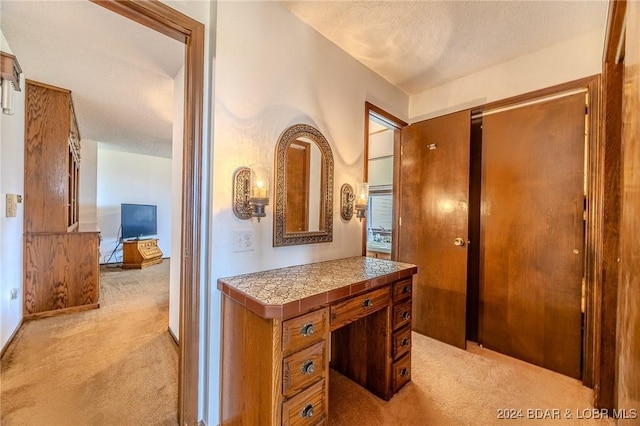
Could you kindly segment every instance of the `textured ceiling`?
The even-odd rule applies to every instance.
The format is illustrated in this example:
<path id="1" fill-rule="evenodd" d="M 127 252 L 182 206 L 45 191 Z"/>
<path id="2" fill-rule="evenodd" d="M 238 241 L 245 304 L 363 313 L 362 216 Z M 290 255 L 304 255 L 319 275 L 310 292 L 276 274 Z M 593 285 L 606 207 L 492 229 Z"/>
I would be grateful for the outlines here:
<path id="1" fill-rule="evenodd" d="M 368 67 L 410 95 L 489 67 L 567 39 L 605 26 L 608 0 L 574 1 L 426 1 L 284 1 L 285 6 L 298 17 Z"/>
<path id="2" fill-rule="evenodd" d="M 180 43 L 130 21 L 85 0 L 65 1 L 31 1 L 1 0 L 0 5 L 1 28 L 26 77 L 72 90 L 82 138 L 106 143 L 117 149 L 169 157 L 171 153 L 173 78 L 183 65 L 185 48 Z M 566 39 L 604 26 L 606 21 L 607 0 L 586 1 L 385 1 L 288 1 L 282 3 L 296 15 L 364 64 L 407 93 L 412 94 Z"/>
<path id="3" fill-rule="evenodd" d="M 184 47 L 181 43 L 135 23 L 88 1 L 22 1 L 2 0 L 0 7 L 1 29 L 10 47 L 17 57 L 26 78 L 65 88 L 71 90 L 82 138 L 106 143 L 118 149 L 170 158 L 173 114 L 173 79 L 184 63 Z"/>

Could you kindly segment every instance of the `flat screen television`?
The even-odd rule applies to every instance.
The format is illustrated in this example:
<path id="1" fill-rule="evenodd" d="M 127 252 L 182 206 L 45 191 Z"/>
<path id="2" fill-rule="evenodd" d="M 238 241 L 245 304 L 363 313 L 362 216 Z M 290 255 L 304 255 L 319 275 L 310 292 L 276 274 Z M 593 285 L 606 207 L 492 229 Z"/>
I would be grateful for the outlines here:
<path id="1" fill-rule="evenodd" d="M 138 239 L 155 235 L 157 234 L 157 205 L 127 204 L 121 204 L 121 215 L 122 239 Z"/>

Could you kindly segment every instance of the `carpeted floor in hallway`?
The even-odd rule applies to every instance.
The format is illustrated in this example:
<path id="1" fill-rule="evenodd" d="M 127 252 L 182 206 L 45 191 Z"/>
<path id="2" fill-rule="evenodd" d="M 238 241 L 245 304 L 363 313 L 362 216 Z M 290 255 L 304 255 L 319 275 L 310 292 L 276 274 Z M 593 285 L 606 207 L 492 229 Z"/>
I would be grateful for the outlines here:
<path id="1" fill-rule="evenodd" d="M 169 261 L 165 260 L 162 264 L 138 270 L 101 267 L 101 280 L 100 309 L 25 322 L 2 359 L 0 382 L 0 422 L 3 426 L 24 425 L 176 425 L 178 348 L 168 333 Z"/>
<path id="2" fill-rule="evenodd" d="M 572 425 L 607 426 L 615 424 L 612 420 L 592 418 L 601 415 L 593 409 L 593 392 L 574 379 L 480 347 L 470 343 L 465 351 L 416 333 L 412 333 L 412 381 L 388 402 L 383 401 L 343 376 L 332 371 L 330 375 L 330 406 L 329 425 L 334 426 L 352 426 L 356 425 L 377 426 L 427 426 L 546 425 Z"/>
<path id="3" fill-rule="evenodd" d="M 75 314 L 26 322 L 3 357 L 0 381 L 1 426 L 28 425 L 48 426 L 157 425 L 176 425 L 178 349 L 167 332 L 169 261 L 141 270 L 101 269 L 101 309 Z M 482 425 L 570 425 L 609 426 L 615 423 L 611 420 L 593 419 L 592 392 L 578 381 L 474 345 L 463 351 L 413 332 L 412 379 L 389 403 L 379 399 L 338 373 L 330 372 L 330 391 L 329 426 L 435 426 Z M 557 418 L 528 418 L 544 415 Z"/>

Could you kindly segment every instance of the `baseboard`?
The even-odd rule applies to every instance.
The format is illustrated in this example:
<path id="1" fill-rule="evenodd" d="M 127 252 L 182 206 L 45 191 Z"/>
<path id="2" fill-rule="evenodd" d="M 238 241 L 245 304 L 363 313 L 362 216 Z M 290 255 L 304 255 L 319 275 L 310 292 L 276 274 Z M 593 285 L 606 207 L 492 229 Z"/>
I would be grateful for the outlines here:
<path id="1" fill-rule="evenodd" d="M 45 318 L 72 313 L 81 312 L 100 308 L 99 302 L 94 304 L 90 304 L 72 307 L 42 312 L 24 315 L 24 320 L 34 320 L 42 318 Z"/>
<path id="2" fill-rule="evenodd" d="M 0 359 L 3 357 L 6 351 L 21 328 L 23 323 L 23 319 L 20 319 L 19 323 L 18 325 L 9 338 L 6 343 L 2 348 L 0 352 Z"/>
<path id="3" fill-rule="evenodd" d="M 178 339 L 173 332 L 169 326 L 167 329 L 174 342 L 178 347 L 179 345 L 179 341 Z"/>

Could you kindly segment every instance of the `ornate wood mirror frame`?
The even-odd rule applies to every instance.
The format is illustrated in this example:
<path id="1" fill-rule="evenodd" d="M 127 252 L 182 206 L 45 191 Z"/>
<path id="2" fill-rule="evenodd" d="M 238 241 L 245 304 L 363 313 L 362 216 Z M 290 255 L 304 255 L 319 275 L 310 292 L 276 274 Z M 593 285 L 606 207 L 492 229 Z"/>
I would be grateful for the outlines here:
<path id="1" fill-rule="evenodd" d="M 334 162 L 331 147 L 326 139 L 319 130 L 309 125 L 303 124 L 297 124 L 286 129 L 281 135 L 276 146 L 275 159 L 275 179 L 274 232 L 273 243 L 274 247 L 326 242 L 331 242 L 333 234 L 333 188 Z M 321 210 L 319 230 L 307 231 L 288 231 L 286 219 L 287 203 L 287 151 L 293 142 L 300 141 L 300 139 L 314 142 L 322 155 L 322 177 L 318 195 L 321 201 Z"/>

